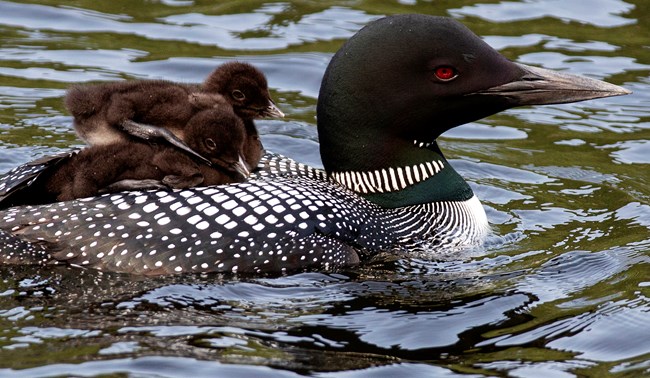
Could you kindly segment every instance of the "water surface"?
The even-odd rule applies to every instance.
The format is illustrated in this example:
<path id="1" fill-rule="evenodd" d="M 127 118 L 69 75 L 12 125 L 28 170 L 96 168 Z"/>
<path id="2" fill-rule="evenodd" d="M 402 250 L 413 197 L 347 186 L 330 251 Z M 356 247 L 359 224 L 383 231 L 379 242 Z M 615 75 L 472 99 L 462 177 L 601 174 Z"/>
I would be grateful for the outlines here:
<path id="1" fill-rule="evenodd" d="M 275 99 L 287 116 L 284 120 L 258 122 L 266 148 L 320 167 L 314 112 L 320 79 L 333 52 L 361 26 L 383 15 L 410 12 L 456 17 L 512 60 L 603 79 L 634 91 L 633 95 L 572 104 L 516 109 L 446 132 L 440 143 L 453 165 L 470 183 L 484 205 L 495 232 L 484 248 L 469 256 L 414 255 L 330 274 L 306 273 L 274 278 L 212 275 L 147 278 L 62 267 L 0 267 L 0 376 L 153 376 L 160 377 L 211 376 L 364 377 L 387 376 L 638 377 L 650 374 L 650 62 L 650 6 L 644 1 L 597 0 L 455 1 L 350 1 L 228 2 L 180 0 L 142 1 L 36 0 L 0 3 L 0 172 L 44 155 L 81 146 L 61 101 L 69 84 L 123 79 L 158 78 L 187 82 L 200 82 L 216 65 L 234 59 L 250 61 L 266 73 Z"/>

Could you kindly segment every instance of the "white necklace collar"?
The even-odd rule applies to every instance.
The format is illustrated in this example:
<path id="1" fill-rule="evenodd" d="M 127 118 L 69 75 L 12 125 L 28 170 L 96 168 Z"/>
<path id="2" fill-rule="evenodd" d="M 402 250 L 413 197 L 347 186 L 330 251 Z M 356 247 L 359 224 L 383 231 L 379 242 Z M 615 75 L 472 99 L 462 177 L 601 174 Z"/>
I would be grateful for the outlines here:
<path id="1" fill-rule="evenodd" d="M 338 183 L 355 192 L 364 194 L 371 193 L 380 193 L 398 191 L 410 186 L 426 180 L 438 173 L 445 168 L 442 159 L 410 166 L 393 168 L 393 167 L 384 168 L 372 171 L 353 171 L 335 172 L 331 173 L 331 177 Z"/>

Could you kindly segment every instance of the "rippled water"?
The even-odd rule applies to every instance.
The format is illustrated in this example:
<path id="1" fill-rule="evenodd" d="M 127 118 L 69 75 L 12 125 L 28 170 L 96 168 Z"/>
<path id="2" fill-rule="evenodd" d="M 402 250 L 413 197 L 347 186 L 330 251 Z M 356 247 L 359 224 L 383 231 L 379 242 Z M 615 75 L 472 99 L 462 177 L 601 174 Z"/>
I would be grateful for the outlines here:
<path id="1" fill-rule="evenodd" d="M 431 2 L 404 0 L 396 2 L 347 1 L 235 2 L 220 4 L 206 0 L 94 1 L 32 0 L 0 4 L 0 172 L 40 156 L 81 145 L 61 102 L 66 87 L 72 83 L 129 78 L 160 78 L 197 83 L 219 63 L 235 58 L 255 63 L 267 74 L 274 97 L 288 116 L 285 120 L 258 122 L 266 148 L 319 167 L 314 109 L 320 80 L 331 54 L 361 26 L 382 15 L 409 12 L 454 16 L 512 60 L 604 79 L 635 91 L 633 95 L 574 104 L 515 109 L 448 132 L 440 143 L 459 172 L 468 179 L 485 206 L 496 236 L 474 257 L 427 259 L 415 256 L 333 274 L 307 273 L 277 278 L 236 277 L 215 275 L 145 278 L 68 268 L 0 267 L 0 377 L 121 375 L 169 377 L 202 376 L 316 376 L 320 377 L 413 376 L 511 376 L 515 377 L 650 376 L 650 6 L 646 0 L 556 0 Z"/>

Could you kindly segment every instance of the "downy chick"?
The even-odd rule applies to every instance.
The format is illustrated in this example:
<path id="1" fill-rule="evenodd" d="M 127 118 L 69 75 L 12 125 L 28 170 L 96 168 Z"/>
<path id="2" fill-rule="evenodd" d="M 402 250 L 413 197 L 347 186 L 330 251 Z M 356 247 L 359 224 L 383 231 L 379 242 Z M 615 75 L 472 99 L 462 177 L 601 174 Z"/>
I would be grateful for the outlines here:
<path id="1" fill-rule="evenodd" d="M 69 200 L 97 195 L 101 193 L 131 189 L 158 188 L 165 187 L 182 189 L 199 185 L 216 185 L 240 182 L 249 174 L 243 157 L 246 138 L 246 131 L 242 120 L 228 108 L 214 108 L 200 111 L 190 119 L 184 131 L 188 146 L 210 160 L 212 167 L 196 162 L 186 153 L 167 143 L 155 144 L 134 139 L 126 139 L 109 144 L 91 146 L 84 149 L 64 162 L 47 180 L 45 186 L 48 193 L 59 201 Z M 138 183 L 134 188 L 128 187 L 133 180 Z"/>

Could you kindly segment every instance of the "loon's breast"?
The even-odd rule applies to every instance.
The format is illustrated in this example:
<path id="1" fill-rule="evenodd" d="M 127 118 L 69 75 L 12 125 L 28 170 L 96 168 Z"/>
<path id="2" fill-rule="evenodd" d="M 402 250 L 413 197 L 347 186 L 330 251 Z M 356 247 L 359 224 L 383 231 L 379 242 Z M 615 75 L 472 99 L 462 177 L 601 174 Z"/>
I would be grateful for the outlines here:
<path id="1" fill-rule="evenodd" d="M 149 274 L 192 272 L 280 272 L 304 269 L 329 269 L 354 264 L 367 255 L 421 244 L 425 241 L 432 244 L 473 244 L 485 234 L 487 224 L 483 210 L 475 198 L 464 202 L 432 203 L 393 209 L 384 209 L 360 197 L 326 177 L 323 171 L 306 166 L 280 155 L 268 154 L 262 160 L 260 173 L 245 183 L 169 192 L 163 191 L 129 192 L 109 194 L 91 199 L 57 203 L 36 207 L 27 206 L 8 209 L 0 213 L 4 229 L 19 237 L 13 245 L 8 234 L 0 235 L 0 255 L 7 262 L 44 261 L 49 259 L 105 270 Z"/>

